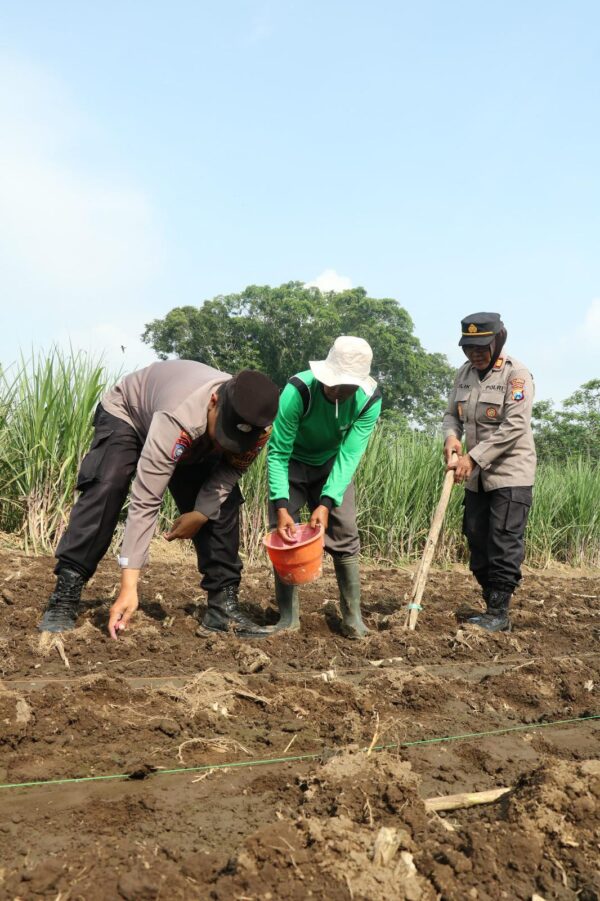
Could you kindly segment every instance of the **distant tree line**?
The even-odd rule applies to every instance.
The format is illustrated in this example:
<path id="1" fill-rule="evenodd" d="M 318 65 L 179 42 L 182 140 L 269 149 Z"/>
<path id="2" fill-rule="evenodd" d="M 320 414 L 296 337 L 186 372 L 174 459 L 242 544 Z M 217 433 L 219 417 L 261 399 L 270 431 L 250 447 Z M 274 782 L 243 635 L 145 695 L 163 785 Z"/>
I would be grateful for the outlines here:
<path id="1" fill-rule="evenodd" d="M 444 355 L 426 352 L 415 335 L 413 323 L 407 311 L 393 298 L 371 298 L 363 288 L 324 294 L 299 282 L 289 282 L 278 287 L 250 286 L 240 293 L 214 297 L 200 305 L 175 307 L 163 319 L 156 319 L 147 325 L 142 337 L 163 360 L 171 356 L 196 360 L 229 372 L 248 367 L 263 370 L 281 387 L 291 375 L 308 367 L 308 360 L 324 358 L 336 337 L 343 334 L 360 335 L 371 344 L 374 355 L 372 374 L 383 390 L 385 416 L 399 425 L 414 424 L 422 428 L 434 428 L 439 422 L 453 377 L 453 371 Z"/>
<path id="2" fill-rule="evenodd" d="M 426 352 L 415 334 L 412 319 L 406 310 L 393 298 L 373 298 L 362 288 L 326 294 L 295 281 L 277 287 L 250 286 L 240 293 L 218 296 L 197 306 L 186 305 L 174 308 L 163 318 L 148 323 L 142 336 L 162 360 L 172 356 L 199 361 L 225 371 L 234 372 L 242 368 L 255 368 L 266 372 L 281 388 L 292 374 L 308 368 L 308 360 L 324 358 L 336 337 L 343 334 L 359 335 L 369 342 L 374 351 L 373 375 L 384 392 L 384 420 L 397 431 L 415 427 L 433 432 L 438 430 L 455 372 L 443 354 Z M 600 460 L 600 378 L 583 384 L 557 411 L 551 401 L 540 401 L 533 406 L 533 426 L 540 459 L 564 460 L 578 454 Z"/>
<path id="3" fill-rule="evenodd" d="M 562 409 L 555 409 L 553 401 L 541 401 L 534 404 L 533 411 L 533 425 L 537 452 L 540 459 L 565 461 L 576 456 L 586 457 L 596 462 L 600 462 L 600 379 L 594 379 L 585 383 L 562 403 Z"/>

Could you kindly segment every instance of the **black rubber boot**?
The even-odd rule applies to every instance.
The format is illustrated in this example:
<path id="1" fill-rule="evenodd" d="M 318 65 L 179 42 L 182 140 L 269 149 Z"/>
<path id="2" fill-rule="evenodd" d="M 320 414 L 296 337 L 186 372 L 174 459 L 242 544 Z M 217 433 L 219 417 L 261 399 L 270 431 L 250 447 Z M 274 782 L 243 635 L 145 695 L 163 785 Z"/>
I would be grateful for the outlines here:
<path id="1" fill-rule="evenodd" d="M 490 589 L 485 596 L 487 604 L 487 609 L 485 613 L 475 615 L 469 618 L 467 622 L 485 629 L 492 632 L 505 631 L 511 631 L 511 625 L 508 612 L 512 593 Z"/>
<path id="2" fill-rule="evenodd" d="M 299 610 L 299 598 L 297 586 L 284 583 L 274 569 L 275 587 L 275 598 L 277 603 L 280 616 L 279 620 L 271 629 L 273 633 L 285 630 L 295 631 L 300 629 Z"/>
<path id="3" fill-rule="evenodd" d="M 202 627 L 208 631 L 230 633 L 241 639 L 251 638 L 255 639 L 267 637 L 272 634 L 272 627 L 262 627 L 252 621 L 239 607 L 237 586 L 231 585 L 218 592 L 208 592 L 208 608 L 202 622 Z"/>
<path id="4" fill-rule="evenodd" d="M 334 567 L 340 595 L 340 605 L 342 616 L 342 632 L 347 637 L 355 639 L 363 639 L 369 632 L 362 619 L 360 603 L 361 599 L 359 564 L 359 557 L 353 556 L 334 560 Z"/>
<path id="5" fill-rule="evenodd" d="M 44 615 L 38 627 L 39 631 L 58 632 L 69 631 L 75 628 L 81 597 L 81 593 L 86 581 L 83 576 L 74 570 L 67 568 L 62 568 L 58 574 L 55 588 L 49 599 Z"/>

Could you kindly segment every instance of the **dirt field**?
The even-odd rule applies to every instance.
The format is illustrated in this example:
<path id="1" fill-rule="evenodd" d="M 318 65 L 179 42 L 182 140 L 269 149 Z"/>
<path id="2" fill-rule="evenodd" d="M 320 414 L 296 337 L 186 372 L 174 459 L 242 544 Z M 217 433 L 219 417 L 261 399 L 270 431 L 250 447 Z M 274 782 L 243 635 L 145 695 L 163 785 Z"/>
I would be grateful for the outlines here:
<path id="1" fill-rule="evenodd" d="M 332 569 L 302 593 L 302 632 L 247 644 L 230 637 L 197 636 L 197 617 L 204 605 L 191 557 L 154 562 L 143 582 L 143 607 L 132 629 L 118 642 L 109 641 L 105 626 L 118 575 L 114 562 L 106 561 L 86 592 L 81 627 L 64 638 L 64 660 L 57 645 L 41 647 L 35 627 L 53 583 L 52 561 L 5 548 L 0 557 L 0 784 L 131 773 L 138 777 L 0 790 L 0 897 L 140 901 L 183 899 L 325 899 L 329 900 L 532 899 L 600 899 L 600 720 L 543 727 L 544 723 L 599 714 L 600 578 L 596 573 L 528 572 L 515 605 L 513 634 L 488 635 L 461 624 L 454 613 L 478 606 L 473 581 L 463 569 L 431 575 L 417 632 L 406 633 L 398 611 L 411 584 L 411 571 L 364 569 L 364 617 L 374 632 L 365 643 L 353 643 L 339 634 Z M 498 803 L 440 814 L 426 811 L 424 798 L 510 785 L 515 790 Z M 258 621 L 274 621 L 271 577 L 266 569 L 246 572 L 241 596 Z M 314 754 L 313 758 L 275 764 L 196 770 L 190 768 Z M 409 746 L 405 743 L 523 726 L 527 729 Z M 390 827 L 390 860 L 373 850 L 382 827 Z M 396 747 L 364 753 L 370 744 Z"/>

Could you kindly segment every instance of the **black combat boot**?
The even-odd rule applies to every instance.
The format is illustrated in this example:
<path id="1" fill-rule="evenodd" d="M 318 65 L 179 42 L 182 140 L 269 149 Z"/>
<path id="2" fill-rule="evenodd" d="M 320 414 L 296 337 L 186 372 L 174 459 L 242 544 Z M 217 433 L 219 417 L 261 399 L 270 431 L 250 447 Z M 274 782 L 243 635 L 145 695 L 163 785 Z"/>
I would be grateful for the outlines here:
<path id="1" fill-rule="evenodd" d="M 511 625 L 508 612 L 512 593 L 494 589 L 490 589 L 483 594 L 487 604 L 486 613 L 478 614 L 468 618 L 467 622 L 485 629 L 492 632 L 505 631 L 511 631 Z"/>
<path id="2" fill-rule="evenodd" d="M 38 627 L 39 631 L 60 632 L 69 631 L 75 628 L 81 597 L 81 593 L 86 581 L 82 575 L 74 570 L 65 567 L 59 571 L 55 588 L 49 599 L 44 615 Z"/>
<path id="3" fill-rule="evenodd" d="M 272 634 L 272 627 L 263 627 L 255 623 L 240 609 L 238 599 L 238 589 L 236 585 L 230 585 L 221 591 L 208 593 L 208 607 L 202 622 L 202 628 L 212 632 L 229 632 L 239 638 L 265 638 Z"/>

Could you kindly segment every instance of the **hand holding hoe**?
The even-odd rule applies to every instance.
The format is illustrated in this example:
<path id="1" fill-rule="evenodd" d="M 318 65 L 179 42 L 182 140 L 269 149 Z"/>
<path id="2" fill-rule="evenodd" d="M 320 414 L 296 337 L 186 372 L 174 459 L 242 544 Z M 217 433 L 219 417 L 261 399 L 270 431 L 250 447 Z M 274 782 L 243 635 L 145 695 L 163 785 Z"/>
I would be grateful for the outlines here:
<path id="1" fill-rule="evenodd" d="M 454 469 L 450 469 L 445 473 L 440 499 L 434 514 L 421 561 L 415 578 L 411 595 L 408 605 L 408 610 L 405 627 L 412 631 L 415 630 L 419 612 L 422 608 L 421 602 L 426 582 L 433 557 L 454 481 Z M 451 458 L 453 464 L 457 459 L 457 455 L 454 451 Z"/>

